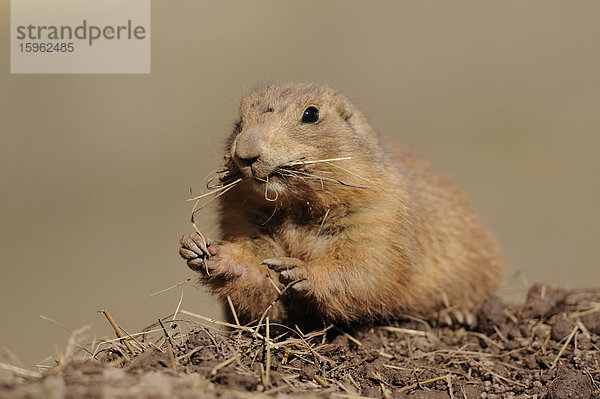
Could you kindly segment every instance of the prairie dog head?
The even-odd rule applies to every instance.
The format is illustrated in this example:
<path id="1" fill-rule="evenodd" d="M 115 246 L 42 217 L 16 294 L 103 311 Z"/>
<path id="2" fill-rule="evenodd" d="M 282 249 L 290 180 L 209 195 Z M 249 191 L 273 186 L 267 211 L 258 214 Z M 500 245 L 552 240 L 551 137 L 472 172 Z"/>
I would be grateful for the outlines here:
<path id="1" fill-rule="evenodd" d="M 240 118 L 228 142 L 225 166 L 239 171 L 245 180 L 249 180 L 260 192 L 264 192 L 266 183 L 269 190 L 290 195 L 299 191 L 327 190 L 323 181 L 348 180 L 357 185 L 366 184 L 355 177 L 353 173 L 369 174 L 371 170 L 365 170 L 365 160 L 370 165 L 377 162 L 379 151 L 376 137 L 360 112 L 340 93 L 326 86 L 311 84 L 286 83 L 279 85 L 268 85 L 249 94 L 242 101 L 240 108 Z M 320 161 L 347 158 L 343 160 L 322 162 Z"/>

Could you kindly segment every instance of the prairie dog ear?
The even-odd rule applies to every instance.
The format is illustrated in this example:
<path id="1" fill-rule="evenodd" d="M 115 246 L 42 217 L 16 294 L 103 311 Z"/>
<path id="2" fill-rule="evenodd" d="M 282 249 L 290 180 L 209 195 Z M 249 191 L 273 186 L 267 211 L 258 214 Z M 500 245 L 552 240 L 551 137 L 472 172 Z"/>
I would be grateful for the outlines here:
<path id="1" fill-rule="evenodd" d="M 336 110 L 340 116 L 343 120 L 348 120 L 353 114 L 352 106 L 348 100 L 341 94 L 338 93 L 336 96 Z"/>

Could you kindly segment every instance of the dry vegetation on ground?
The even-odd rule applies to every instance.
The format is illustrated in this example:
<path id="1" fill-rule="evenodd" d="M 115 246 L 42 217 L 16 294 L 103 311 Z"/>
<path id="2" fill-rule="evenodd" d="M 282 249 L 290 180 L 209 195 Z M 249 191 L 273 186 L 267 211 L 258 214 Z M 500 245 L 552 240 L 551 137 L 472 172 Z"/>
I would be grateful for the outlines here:
<path id="1" fill-rule="evenodd" d="M 471 330 L 431 326 L 435 323 L 409 318 L 392 326 L 380 326 L 347 333 L 332 326 L 311 333 L 271 324 L 265 319 L 260 326 L 243 327 L 232 325 L 230 332 L 216 328 L 226 323 L 214 321 L 181 309 L 141 334 L 122 333 L 127 339 L 108 340 L 86 346 L 79 345 L 80 336 L 74 333 L 67 349 L 55 365 L 39 374 L 3 365 L 4 371 L 0 372 L 0 398 L 78 398 L 82 397 L 103 398 L 325 397 L 336 398 L 373 397 L 396 398 L 600 398 L 600 290 L 568 291 L 537 285 L 531 288 L 524 304 L 506 305 L 496 298 L 490 299 L 481 310 L 477 327 Z"/>

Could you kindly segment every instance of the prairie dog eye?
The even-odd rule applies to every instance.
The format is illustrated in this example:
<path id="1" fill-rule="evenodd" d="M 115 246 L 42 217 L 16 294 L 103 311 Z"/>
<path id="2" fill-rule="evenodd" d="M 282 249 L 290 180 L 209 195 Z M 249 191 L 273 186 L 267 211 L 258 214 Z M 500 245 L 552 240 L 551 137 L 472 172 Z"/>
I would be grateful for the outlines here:
<path id="1" fill-rule="evenodd" d="M 309 106 L 303 111 L 301 122 L 304 123 L 316 123 L 319 119 L 319 113 L 318 109 L 314 106 Z"/>

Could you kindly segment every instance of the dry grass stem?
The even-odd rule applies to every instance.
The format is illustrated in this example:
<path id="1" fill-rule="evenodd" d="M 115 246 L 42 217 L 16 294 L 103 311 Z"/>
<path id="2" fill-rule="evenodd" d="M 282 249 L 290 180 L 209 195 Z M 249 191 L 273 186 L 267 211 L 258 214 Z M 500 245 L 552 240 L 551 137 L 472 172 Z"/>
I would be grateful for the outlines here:
<path id="1" fill-rule="evenodd" d="M 218 364 L 211 370 L 210 374 L 211 376 L 215 376 L 219 370 L 225 367 L 230 364 L 236 360 L 236 357 L 234 356 Z"/>
<path id="2" fill-rule="evenodd" d="M 150 297 L 153 297 L 169 291 L 176 288 L 181 286 L 191 281 L 191 278 L 187 278 L 187 279 L 169 287 L 151 294 L 150 293 Z"/>
<path id="3" fill-rule="evenodd" d="M 163 331 L 160 329 L 152 329 L 154 330 L 149 330 L 141 332 L 136 333 L 128 334 L 128 337 L 134 338 L 137 337 L 155 333 Z M 121 342 L 123 338 L 116 338 L 112 339 L 106 339 L 101 342 L 98 343 L 98 346 L 116 343 Z"/>
<path id="4" fill-rule="evenodd" d="M 173 314 L 172 322 L 174 322 L 175 321 L 181 307 L 183 299 L 183 296 L 184 294 L 182 289 L 181 294 L 181 295 L 175 311 Z"/>
<path id="5" fill-rule="evenodd" d="M 505 348 L 502 344 L 498 343 L 484 334 L 476 332 L 469 331 L 468 334 L 480 338 L 489 344 L 494 346 L 502 350 Z"/>
<path id="6" fill-rule="evenodd" d="M 238 327 L 240 326 L 240 323 L 238 318 L 237 313 L 233 304 L 230 296 L 228 295 L 227 294 L 227 299 L 230 310 Z"/>
<path id="7" fill-rule="evenodd" d="M 17 376 L 27 378 L 33 378 L 38 379 L 42 378 L 42 374 L 38 372 L 32 371 L 25 369 L 9 364 L 1 362 L 0 363 L 0 369 L 6 370 L 12 373 Z"/>
<path id="8" fill-rule="evenodd" d="M 192 217 L 191 219 L 194 223 L 194 216 L 203 209 L 207 206 L 213 201 L 224 194 L 231 189 L 238 183 L 243 180 L 240 178 L 233 182 L 226 185 L 219 189 L 207 194 L 211 194 L 215 194 L 214 197 L 210 199 L 204 203 L 200 206 L 198 206 L 201 198 L 194 200 L 196 201 L 193 208 L 192 213 Z"/>
<path id="9" fill-rule="evenodd" d="M 372 181 L 357 174 L 349 170 L 338 165 L 336 165 L 332 163 L 326 162 L 327 164 L 344 171 L 370 184 L 384 192 L 399 201 L 400 203 L 404 204 L 405 202 L 404 200 L 398 197 L 397 196 L 386 189 L 376 184 Z"/>
<path id="10" fill-rule="evenodd" d="M 278 293 L 278 295 L 281 295 L 281 290 L 274 281 L 271 276 L 269 272 L 268 273 L 266 276 L 266 277 L 270 283 L 275 289 Z"/>
<path id="11" fill-rule="evenodd" d="M 314 380 L 322 387 L 324 388 L 328 388 L 329 387 L 329 383 L 319 376 L 320 375 L 315 374 L 314 376 Z"/>
<path id="12" fill-rule="evenodd" d="M 48 321 L 64 329 L 70 333 L 74 332 L 73 331 L 73 330 L 69 328 L 65 325 L 55 320 L 43 315 L 37 315 L 42 319 Z"/>
<path id="13" fill-rule="evenodd" d="M 165 342 L 170 361 L 171 368 L 176 372 L 177 368 L 175 358 L 173 351 L 173 347 L 172 345 L 171 338 L 160 319 L 158 319 L 158 323 L 159 323 L 161 327 L 165 337 Z"/>
<path id="14" fill-rule="evenodd" d="M 318 180 L 322 182 L 327 182 L 340 184 L 345 186 L 357 188 L 362 189 L 370 189 L 370 187 L 346 182 L 339 179 L 330 178 L 318 175 L 304 171 L 300 171 L 283 169 L 277 172 L 283 176 L 302 178 L 308 178 Z M 327 172 L 321 171 L 322 174 Z M 323 190 L 323 184 L 322 187 Z"/>
<path id="15" fill-rule="evenodd" d="M 420 336 L 425 337 L 429 337 L 432 335 L 431 334 L 425 331 L 409 329 L 390 326 L 382 326 L 378 328 L 380 329 L 392 332 L 406 334 Z"/>
<path id="16" fill-rule="evenodd" d="M 550 368 L 551 371 L 557 365 L 559 360 L 562 356 L 573 338 L 579 329 L 579 325 L 575 325 L 575 326 L 567 338 L 554 360 Z"/>
<path id="17" fill-rule="evenodd" d="M 576 322 L 577 325 L 582 334 L 587 338 L 585 339 L 591 340 L 592 338 L 590 331 L 587 329 L 581 320 L 582 319 L 577 319 Z"/>
<path id="18" fill-rule="evenodd" d="M 569 315 L 570 318 L 577 318 L 582 317 L 586 315 L 595 313 L 600 312 L 600 304 L 593 304 L 595 305 L 591 308 L 583 311 L 575 312 Z"/>
<path id="19" fill-rule="evenodd" d="M 76 330 L 72 330 L 62 323 L 43 315 L 37 315 L 42 319 L 50 322 L 62 328 L 70 333 L 69 342 L 67 346 L 67 349 L 72 346 L 82 350 L 86 352 L 93 357 L 95 357 L 93 352 L 87 349 L 84 345 L 80 344 L 77 340 L 78 336 L 83 334 L 83 331 L 87 330 L 90 326 L 85 326 L 81 328 Z"/>
<path id="20" fill-rule="evenodd" d="M 362 346 L 363 344 L 357 339 L 348 333 L 337 327 L 334 327 L 337 331 L 341 333 L 349 340 L 354 343 L 358 346 Z"/>
<path id="21" fill-rule="evenodd" d="M 270 328 L 269 317 L 266 317 L 265 321 L 266 325 L 266 333 L 265 331 L 266 337 L 265 344 L 266 348 L 265 371 L 264 387 L 266 391 L 270 385 L 270 377 L 271 359 L 270 336 Z"/>
<path id="22" fill-rule="evenodd" d="M 302 178 L 307 178 L 320 180 L 322 185 L 323 182 L 337 183 L 346 186 L 363 189 L 367 189 L 371 187 L 346 182 L 338 179 L 321 176 L 313 173 L 331 173 L 327 171 L 309 171 L 302 169 L 298 169 L 295 167 L 320 163 L 329 164 L 332 162 L 353 159 L 350 157 L 339 157 L 341 158 L 336 158 L 316 160 L 309 160 L 307 161 L 303 160 L 291 161 L 280 166 L 276 169 L 279 174 L 283 176 Z"/>
<path id="23" fill-rule="evenodd" d="M 496 377 L 507 382 L 511 384 L 517 385 L 523 387 L 527 387 L 527 385 L 503 376 L 490 370 L 483 368 L 483 370 L 491 375 Z"/>
<path id="24" fill-rule="evenodd" d="M 264 337 L 252 328 L 245 326 L 240 326 L 230 323 L 223 321 L 218 320 L 204 316 L 191 312 L 181 309 L 180 313 L 203 320 L 212 324 L 230 328 L 235 329 L 239 329 L 250 332 L 261 339 L 265 339 Z"/>
<path id="25" fill-rule="evenodd" d="M 506 343 L 510 342 L 508 340 L 496 325 L 494 325 L 493 328 L 496 333 L 501 340 L 505 343 Z"/>
<path id="26" fill-rule="evenodd" d="M 289 288 L 303 280 L 305 279 L 300 279 L 291 282 L 282 290 L 280 292 L 278 296 L 271 303 L 265 310 L 261 316 L 255 329 L 253 330 L 257 333 L 259 330 L 265 317 L 268 313 L 273 307 L 281 298 Z"/>
<path id="27" fill-rule="evenodd" d="M 442 376 L 441 376 L 422 381 L 420 381 L 416 383 L 402 388 L 396 392 L 401 393 L 412 390 L 421 386 L 433 383 L 439 381 L 447 379 L 448 375 L 444 375 Z"/>
<path id="28" fill-rule="evenodd" d="M 345 160 L 349 160 L 353 158 L 351 157 L 341 157 L 337 158 L 334 158 L 318 160 L 313 160 L 305 161 L 301 160 L 293 161 L 283 164 L 282 166 L 286 167 L 287 166 L 292 166 L 305 165 L 319 163 L 324 163 L 338 161 Z"/>
<path id="29" fill-rule="evenodd" d="M 452 375 L 451 373 L 446 375 L 446 382 L 448 387 L 449 395 L 451 399 L 454 399 L 453 387 L 452 382 Z"/>
<path id="30" fill-rule="evenodd" d="M 231 187 L 243 180 L 242 178 L 238 178 L 238 179 L 230 183 L 224 185 L 218 188 L 213 189 L 209 192 L 187 199 L 187 202 L 197 201 L 197 200 L 208 197 L 209 196 L 217 193 L 224 190 L 228 190 Z"/>
<path id="31" fill-rule="evenodd" d="M 254 179 L 262 182 L 266 183 L 264 196 L 265 200 L 269 201 L 270 202 L 276 202 L 279 196 L 278 191 L 273 188 L 273 184 L 269 182 L 268 177 L 268 175 L 265 180 L 254 175 Z M 272 188 L 275 195 L 274 197 L 269 197 L 269 188 Z"/>
<path id="32" fill-rule="evenodd" d="M 113 328 L 116 334 L 120 339 L 121 342 L 126 346 L 129 351 L 131 355 L 135 355 L 135 352 L 127 339 L 122 333 L 120 329 L 113 319 L 109 312 L 105 310 L 100 310 L 97 312 L 104 314 L 104 315 Z"/>

